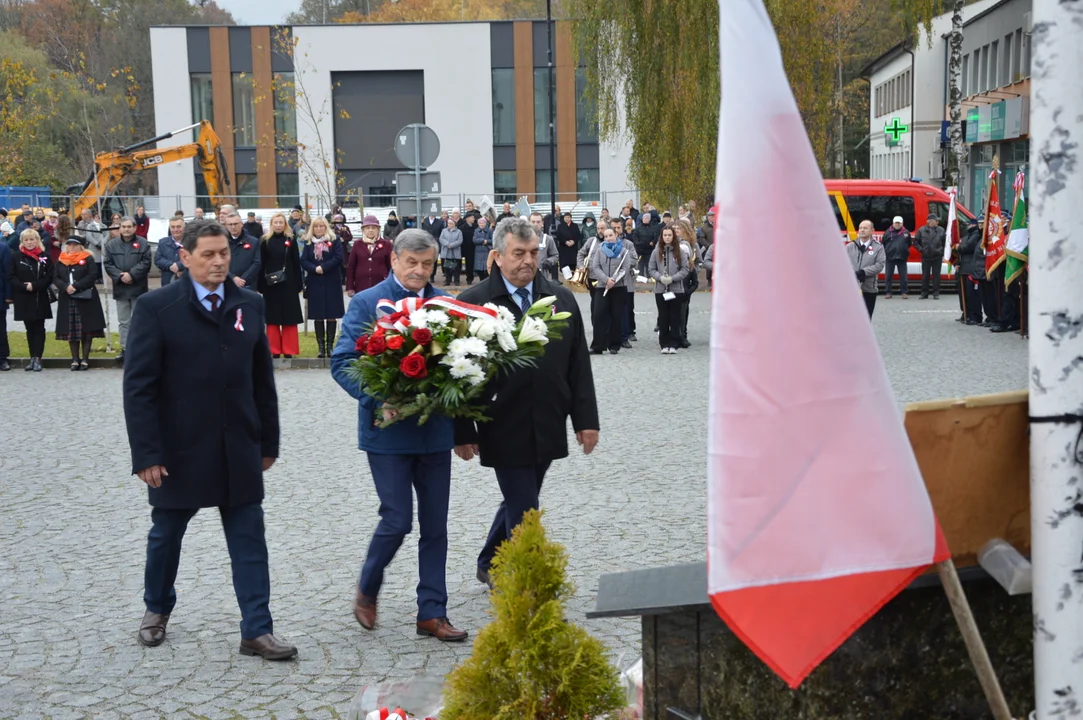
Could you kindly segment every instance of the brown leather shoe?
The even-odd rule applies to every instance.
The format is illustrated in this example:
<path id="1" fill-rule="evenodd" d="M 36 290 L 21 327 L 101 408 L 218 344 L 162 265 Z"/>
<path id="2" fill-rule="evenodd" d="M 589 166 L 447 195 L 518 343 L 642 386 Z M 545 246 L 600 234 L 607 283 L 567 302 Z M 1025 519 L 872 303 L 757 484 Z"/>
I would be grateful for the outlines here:
<path id="1" fill-rule="evenodd" d="M 155 647 L 161 645 L 164 641 L 166 634 L 166 627 L 170 615 L 154 613 L 148 610 L 145 614 L 140 626 L 137 636 L 139 643 L 147 647 Z"/>
<path id="2" fill-rule="evenodd" d="M 373 630 L 375 626 L 377 613 L 376 600 L 364 595 L 358 591 L 353 610 L 355 618 L 362 627 L 367 630 Z"/>
<path id="3" fill-rule="evenodd" d="M 417 634 L 420 636 L 431 636 L 441 641 L 448 642 L 461 642 L 468 638 L 468 633 L 457 629 L 453 627 L 448 619 L 444 618 L 435 618 L 430 620 L 417 622 L 416 627 Z"/>
<path id="4" fill-rule="evenodd" d="M 242 639 L 240 646 L 241 655 L 252 656 L 260 656 L 267 660 L 276 661 L 291 659 L 298 653 L 295 647 L 279 641 L 273 634 L 268 633 L 254 639 Z"/>

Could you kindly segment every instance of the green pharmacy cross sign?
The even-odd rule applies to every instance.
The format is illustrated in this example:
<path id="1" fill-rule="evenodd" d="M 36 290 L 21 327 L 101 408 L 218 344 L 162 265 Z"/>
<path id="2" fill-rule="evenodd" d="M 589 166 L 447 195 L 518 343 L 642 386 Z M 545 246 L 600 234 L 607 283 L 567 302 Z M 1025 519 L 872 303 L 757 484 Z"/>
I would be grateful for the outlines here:
<path id="1" fill-rule="evenodd" d="M 901 124 L 899 118 L 895 116 L 890 124 L 884 127 L 884 131 L 889 145 L 897 145 L 902 135 L 910 131 L 907 125 Z"/>

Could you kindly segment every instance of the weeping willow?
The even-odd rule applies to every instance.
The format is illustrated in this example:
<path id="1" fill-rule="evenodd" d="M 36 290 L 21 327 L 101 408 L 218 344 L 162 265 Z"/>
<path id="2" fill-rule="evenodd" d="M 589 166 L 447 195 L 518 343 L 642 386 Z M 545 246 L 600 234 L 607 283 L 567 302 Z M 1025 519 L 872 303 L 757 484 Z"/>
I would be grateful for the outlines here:
<path id="1" fill-rule="evenodd" d="M 630 176 L 646 198 L 663 207 L 689 200 L 708 201 L 713 197 L 720 94 L 719 53 L 719 0 L 566 0 L 563 4 L 572 22 L 574 42 L 581 63 L 587 68 L 588 92 L 597 102 L 599 135 L 605 142 L 631 144 Z M 850 51 L 849 20 L 861 15 L 863 0 L 764 0 L 779 39 L 786 71 L 821 169 L 828 169 L 837 141 L 837 121 L 843 96 L 836 78 L 841 53 Z M 943 9 L 944 0 L 888 0 L 914 23 L 929 29 L 932 17 Z"/>

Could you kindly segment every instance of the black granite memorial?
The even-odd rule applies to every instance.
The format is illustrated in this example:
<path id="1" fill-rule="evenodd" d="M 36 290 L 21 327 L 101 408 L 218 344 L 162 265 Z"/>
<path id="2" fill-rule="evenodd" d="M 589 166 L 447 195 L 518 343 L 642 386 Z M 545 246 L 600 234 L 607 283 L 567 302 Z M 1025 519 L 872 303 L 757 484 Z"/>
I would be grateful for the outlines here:
<path id="1" fill-rule="evenodd" d="M 992 717 L 937 575 L 923 575 L 874 616 L 807 678 L 798 690 L 791 690 L 724 625 L 707 600 L 706 564 L 692 564 L 606 575 L 600 579 L 596 607 L 588 618 L 642 616 L 642 638 L 645 720 L 700 718 L 707 720 L 972 720 Z M 960 569 L 963 586 L 1010 707 L 1016 717 L 1025 717 L 1034 706 L 1031 603 L 1029 595 L 1011 596 L 979 567 Z"/>

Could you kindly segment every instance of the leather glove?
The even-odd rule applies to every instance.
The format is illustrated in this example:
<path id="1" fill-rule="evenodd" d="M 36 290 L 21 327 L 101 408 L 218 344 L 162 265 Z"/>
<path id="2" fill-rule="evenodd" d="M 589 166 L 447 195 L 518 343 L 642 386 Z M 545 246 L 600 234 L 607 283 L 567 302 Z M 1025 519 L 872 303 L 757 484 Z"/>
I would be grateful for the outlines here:
<path id="1" fill-rule="evenodd" d="M 856 277 L 859 282 L 863 282 L 866 278 L 866 274 L 864 270 L 857 270 L 856 273 Z"/>

